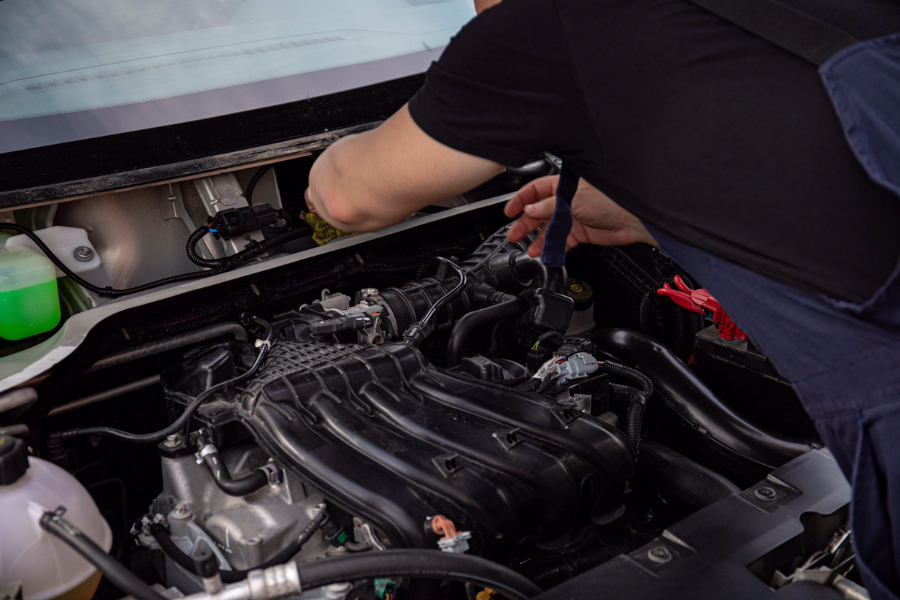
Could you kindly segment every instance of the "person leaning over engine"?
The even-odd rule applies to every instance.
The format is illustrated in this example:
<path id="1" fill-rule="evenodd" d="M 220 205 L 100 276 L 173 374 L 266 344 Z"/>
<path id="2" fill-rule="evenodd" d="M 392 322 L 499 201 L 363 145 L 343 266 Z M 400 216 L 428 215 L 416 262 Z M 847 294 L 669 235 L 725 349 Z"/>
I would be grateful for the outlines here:
<path id="1" fill-rule="evenodd" d="M 428 72 L 426 84 L 408 104 L 375 130 L 340 140 L 323 153 L 312 169 L 307 197 L 310 207 L 337 228 L 352 231 L 375 230 L 397 222 L 426 205 L 473 188 L 501 172 L 504 165 L 522 165 L 541 151 L 559 156 L 581 179 L 572 203 L 575 222 L 566 245 L 656 243 L 708 288 L 796 389 L 820 433 L 854 487 L 853 525 L 861 572 L 873 599 L 896 599 L 900 584 L 900 409 L 900 199 L 857 160 L 829 96 L 813 64 L 685 0 L 508 0 L 484 11 L 460 32 Z M 782 0 L 863 40 L 900 32 L 900 4 L 878 0 Z M 558 178 L 544 178 L 528 184 L 506 205 L 506 216 L 519 218 L 508 234 L 514 242 L 548 221 L 554 210 Z M 542 232 L 528 252 L 537 257 L 544 243 Z"/>

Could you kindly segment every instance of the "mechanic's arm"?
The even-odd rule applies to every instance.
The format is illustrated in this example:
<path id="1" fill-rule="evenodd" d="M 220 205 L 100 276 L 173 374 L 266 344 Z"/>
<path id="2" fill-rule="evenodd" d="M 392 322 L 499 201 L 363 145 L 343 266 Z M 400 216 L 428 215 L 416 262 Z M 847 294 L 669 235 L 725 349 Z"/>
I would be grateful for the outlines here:
<path id="1" fill-rule="evenodd" d="M 452 149 L 432 139 L 420 129 L 405 106 L 377 128 L 364 133 L 343 138 L 327 149 L 318 159 L 311 170 L 306 198 L 309 208 L 338 229 L 354 232 L 374 231 L 399 222 L 425 206 L 467 191 L 487 181 L 504 170 L 499 164 Z"/>

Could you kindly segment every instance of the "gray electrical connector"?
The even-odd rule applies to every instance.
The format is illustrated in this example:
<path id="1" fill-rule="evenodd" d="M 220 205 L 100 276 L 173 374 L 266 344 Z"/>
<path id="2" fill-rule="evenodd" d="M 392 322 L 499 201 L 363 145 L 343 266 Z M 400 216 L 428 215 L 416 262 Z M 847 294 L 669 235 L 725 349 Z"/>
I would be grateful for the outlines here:
<path id="1" fill-rule="evenodd" d="M 598 370 L 599 364 L 595 357 L 585 352 L 580 352 L 575 354 L 564 362 L 557 365 L 557 372 L 558 374 L 557 385 L 563 385 L 572 380 L 584 378 Z"/>

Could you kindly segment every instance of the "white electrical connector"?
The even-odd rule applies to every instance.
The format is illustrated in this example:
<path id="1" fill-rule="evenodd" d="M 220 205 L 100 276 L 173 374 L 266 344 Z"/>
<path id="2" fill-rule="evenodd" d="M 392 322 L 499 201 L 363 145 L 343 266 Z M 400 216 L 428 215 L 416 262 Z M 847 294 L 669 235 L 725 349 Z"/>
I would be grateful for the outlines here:
<path id="1" fill-rule="evenodd" d="M 600 365 L 594 356 L 584 352 L 580 352 L 575 354 L 564 362 L 558 364 L 556 370 L 558 376 L 557 385 L 563 385 L 572 380 L 584 378 L 598 370 Z"/>

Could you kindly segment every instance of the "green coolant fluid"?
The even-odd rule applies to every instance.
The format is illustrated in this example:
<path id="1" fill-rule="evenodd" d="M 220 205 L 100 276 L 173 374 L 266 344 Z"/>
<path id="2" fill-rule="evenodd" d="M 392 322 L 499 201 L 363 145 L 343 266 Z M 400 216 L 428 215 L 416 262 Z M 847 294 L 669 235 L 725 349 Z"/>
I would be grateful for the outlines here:
<path id="1" fill-rule="evenodd" d="M 59 323 L 61 316 L 55 269 L 53 265 L 44 255 L 23 247 L 12 249 L 0 248 L 0 337 L 9 340 L 18 340 L 49 331 Z"/>

